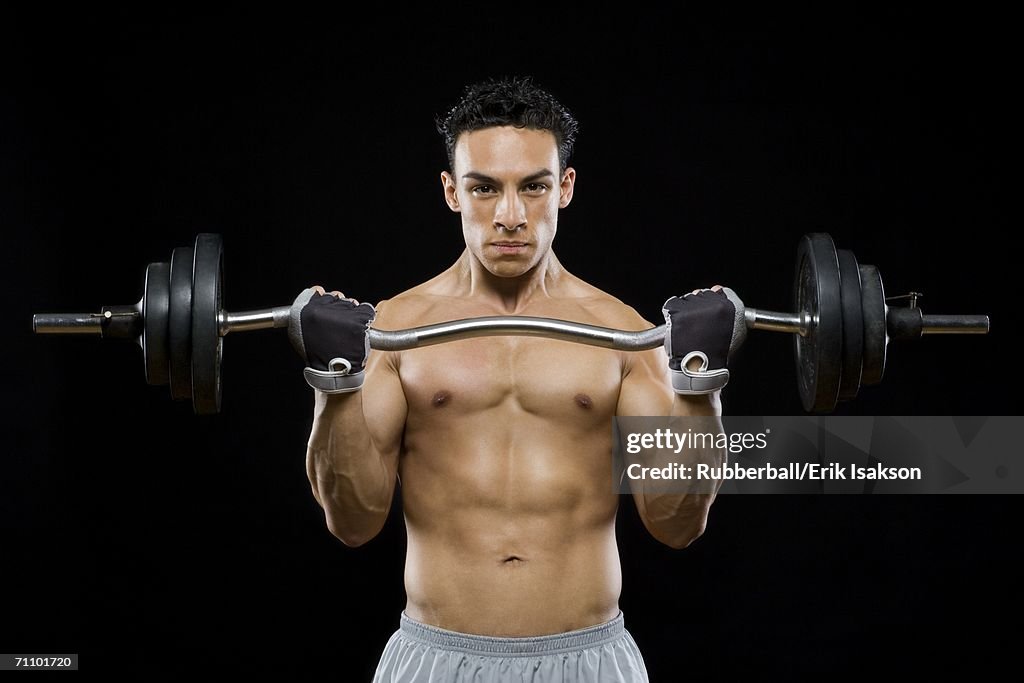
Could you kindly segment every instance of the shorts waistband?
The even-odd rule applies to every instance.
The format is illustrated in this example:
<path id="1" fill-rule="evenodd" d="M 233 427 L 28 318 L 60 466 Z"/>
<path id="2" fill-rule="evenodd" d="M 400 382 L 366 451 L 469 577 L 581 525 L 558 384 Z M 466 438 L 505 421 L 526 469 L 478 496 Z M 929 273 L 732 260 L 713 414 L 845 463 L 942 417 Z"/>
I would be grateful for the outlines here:
<path id="1" fill-rule="evenodd" d="M 443 629 L 413 620 L 403 611 L 401 617 L 400 631 L 407 638 L 448 650 L 457 650 L 476 654 L 496 656 L 553 654 L 604 645 L 617 639 L 625 633 L 623 613 L 619 612 L 618 616 L 610 621 L 581 629 L 549 635 L 505 638 L 462 633 Z"/>

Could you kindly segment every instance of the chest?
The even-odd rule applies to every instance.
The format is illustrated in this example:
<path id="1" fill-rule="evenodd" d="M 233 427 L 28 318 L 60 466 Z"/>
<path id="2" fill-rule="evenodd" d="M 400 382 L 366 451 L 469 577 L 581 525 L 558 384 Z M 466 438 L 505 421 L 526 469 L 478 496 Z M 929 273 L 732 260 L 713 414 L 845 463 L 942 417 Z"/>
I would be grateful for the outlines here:
<path id="1" fill-rule="evenodd" d="M 603 419 L 614 413 L 622 375 L 621 356 L 616 352 L 575 343 L 523 337 L 492 337 L 458 341 L 404 352 L 400 363 L 400 376 L 410 411 L 422 416 L 441 410 L 447 414 L 473 413 L 504 407 L 514 407 L 536 415 L 553 417 L 587 415 Z"/>

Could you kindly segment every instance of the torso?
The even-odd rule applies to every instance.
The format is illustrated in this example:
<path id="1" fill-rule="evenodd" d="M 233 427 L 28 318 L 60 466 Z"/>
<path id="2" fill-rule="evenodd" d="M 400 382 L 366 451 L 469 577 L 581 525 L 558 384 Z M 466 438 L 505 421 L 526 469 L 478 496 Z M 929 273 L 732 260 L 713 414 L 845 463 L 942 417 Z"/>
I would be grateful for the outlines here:
<path id="1" fill-rule="evenodd" d="M 569 342 L 523 337 L 493 337 L 464 340 L 403 352 L 394 359 L 409 408 L 398 469 L 408 533 L 406 572 L 407 612 L 411 618 L 450 630 L 487 635 L 518 636 L 563 632 L 607 621 L 617 616 L 621 578 L 614 529 L 618 499 L 611 482 L 611 429 L 626 361 L 622 353 Z M 389 329 L 500 313 L 468 298 L 441 296 L 424 287 L 388 303 Z M 543 298 L 515 313 L 616 327 L 606 312 L 622 304 L 581 282 L 563 297 Z"/>

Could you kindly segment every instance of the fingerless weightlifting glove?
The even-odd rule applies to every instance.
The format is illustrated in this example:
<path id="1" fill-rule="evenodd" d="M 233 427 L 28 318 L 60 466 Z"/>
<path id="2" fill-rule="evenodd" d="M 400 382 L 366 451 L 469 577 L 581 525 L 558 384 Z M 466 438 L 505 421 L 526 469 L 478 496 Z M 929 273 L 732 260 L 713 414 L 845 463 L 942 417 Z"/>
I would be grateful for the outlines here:
<path id="1" fill-rule="evenodd" d="M 705 289 L 679 297 L 675 295 L 666 301 L 662 310 L 668 327 L 665 337 L 665 346 L 672 372 L 672 386 L 677 394 L 706 394 L 721 389 L 729 382 L 728 359 L 732 352 L 742 344 L 746 333 L 743 303 L 730 288 L 723 288 L 719 291 Z M 687 370 L 687 363 L 696 356 L 702 360 L 699 370 Z"/>
<path id="2" fill-rule="evenodd" d="M 328 394 L 345 393 L 359 390 L 363 384 L 365 364 L 370 351 L 368 329 L 376 314 L 375 308 L 369 303 L 356 304 L 354 300 L 327 294 L 320 294 L 312 287 L 301 292 L 291 307 L 288 331 L 291 342 L 307 363 L 304 373 L 307 383 L 313 388 Z"/>

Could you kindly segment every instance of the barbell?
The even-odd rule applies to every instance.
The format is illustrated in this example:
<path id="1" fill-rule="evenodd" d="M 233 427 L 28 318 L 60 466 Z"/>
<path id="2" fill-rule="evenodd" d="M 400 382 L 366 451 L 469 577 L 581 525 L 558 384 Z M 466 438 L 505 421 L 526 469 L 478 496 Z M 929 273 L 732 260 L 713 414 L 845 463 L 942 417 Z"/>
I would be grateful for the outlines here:
<path id="1" fill-rule="evenodd" d="M 851 250 L 837 249 L 828 233 L 809 233 L 798 242 L 793 298 L 794 314 L 746 307 L 743 318 L 747 328 L 793 334 L 799 394 L 805 411 L 815 413 L 832 412 L 838 401 L 854 399 L 862 384 L 878 384 L 884 375 L 889 340 L 917 338 L 927 334 L 986 334 L 989 330 L 988 315 L 926 315 L 916 304 L 917 293 L 888 299 L 877 267 L 858 263 Z M 231 332 L 287 327 L 291 305 L 233 313 L 223 309 L 224 253 L 220 235 L 202 232 L 191 247 L 174 248 L 170 261 L 151 263 L 146 267 L 142 298 L 136 304 L 102 307 L 99 313 L 34 314 L 33 331 L 40 334 L 85 334 L 137 341 L 143 352 L 146 381 L 152 385 L 169 385 L 172 399 L 191 400 L 197 415 L 220 412 L 223 338 Z M 396 331 L 369 330 L 370 348 L 386 351 L 400 351 L 469 338 L 510 335 L 543 337 L 624 351 L 642 351 L 663 346 L 666 324 L 635 333 L 563 320 L 522 316 L 491 316 L 445 322 Z M 889 306 L 889 300 L 907 300 L 907 306 Z"/>

